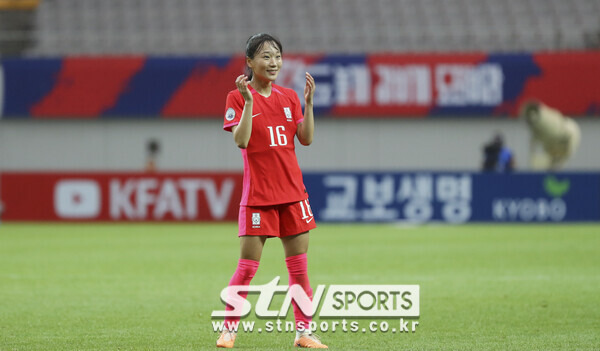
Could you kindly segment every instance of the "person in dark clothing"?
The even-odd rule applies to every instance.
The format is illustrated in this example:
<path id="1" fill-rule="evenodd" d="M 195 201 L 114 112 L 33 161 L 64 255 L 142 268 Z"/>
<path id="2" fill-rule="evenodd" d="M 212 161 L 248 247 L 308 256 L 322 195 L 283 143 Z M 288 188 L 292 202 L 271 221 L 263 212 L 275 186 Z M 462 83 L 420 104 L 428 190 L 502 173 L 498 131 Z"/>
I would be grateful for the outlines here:
<path id="1" fill-rule="evenodd" d="M 514 171 L 514 157 L 512 151 L 504 145 L 504 140 L 502 134 L 496 134 L 492 140 L 483 146 L 484 159 L 482 167 L 482 170 L 486 172 L 495 172 L 504 173 Z"/>

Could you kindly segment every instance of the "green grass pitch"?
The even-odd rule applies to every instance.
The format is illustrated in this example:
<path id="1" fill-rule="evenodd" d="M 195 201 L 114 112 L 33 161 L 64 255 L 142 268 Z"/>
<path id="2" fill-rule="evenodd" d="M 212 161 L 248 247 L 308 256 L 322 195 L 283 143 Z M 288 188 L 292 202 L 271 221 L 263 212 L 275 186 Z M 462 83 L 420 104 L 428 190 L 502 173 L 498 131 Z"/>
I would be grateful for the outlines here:
<path id="1" fill-rule="evenodd" d="M 600 225 L 487 225 L 402 227 L 391 225 L 322 225 L 310 234 L 309 271 L 312 285 L 327 284 L 419 284 L 421 289 L 419 325 L 415 333 L 321 332 L 322 340 L 334 350 L 597 350 L 600 346 Z M 212 350 L 218 335 L 212 331 L 211 310 L 223 308 L 218 296 L 229 280 L 236 266 L 239 248 L 235 224 L 4 224 L 0 224 L 0 350 Z M 291 349 L 294 333 L 239 333 L 235 348 L 244 350 Z M 265 284 L 278 275 L 287 283 L 283 252 L 278 239 L 269 239 L 254 284 Z M 248 320 L 265 323 L 251 315 Z"/>

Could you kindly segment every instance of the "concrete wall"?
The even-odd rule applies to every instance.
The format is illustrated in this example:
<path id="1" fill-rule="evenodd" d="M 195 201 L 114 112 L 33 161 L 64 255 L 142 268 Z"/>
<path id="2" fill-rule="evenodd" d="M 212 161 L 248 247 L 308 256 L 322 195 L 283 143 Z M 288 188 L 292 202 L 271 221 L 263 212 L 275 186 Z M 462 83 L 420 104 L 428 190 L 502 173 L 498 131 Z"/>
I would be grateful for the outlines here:
<path id="1" fill-rule="evenodd" d="M 146 142 L 152 137 L 161 141 L 162 149 L 158 159 L 158 168 L 164 170 L 241 170 L 241 157 L 229 133 L 222 131 L 220 120 L 141 121 L 137 120 L 97 121 L 38 121 L 0 120 L 0 170 L 142 170 L 144 166 Z M 481 147 L 498 131 L 504 133 L 507 144 L 515 151 L 517 167 L 522 170 L 528 170 L 529 135 L 522 121 L 491 118 L 447 119 L 317 119 L 315 141 L 310 147 L 298 146 L 299 163 L 304 170 L 479 170 L 482 159 Z M 566 170 L 600 170 L 600 120 L 590 118 L 578 120 L 582 130 L 582 143 L 577 153 L 566 165 Z"/>

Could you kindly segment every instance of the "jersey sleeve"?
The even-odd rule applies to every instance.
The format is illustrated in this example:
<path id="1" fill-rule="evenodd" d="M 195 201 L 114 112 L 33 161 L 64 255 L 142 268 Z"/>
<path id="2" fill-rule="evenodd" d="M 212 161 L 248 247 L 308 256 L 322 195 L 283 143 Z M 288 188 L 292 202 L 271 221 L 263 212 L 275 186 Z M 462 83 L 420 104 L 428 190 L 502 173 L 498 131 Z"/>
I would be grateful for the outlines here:
<path id="1" fill-rule="evenodd" d="M 302 108 L 298 95 L 295 91 L 292 91 L 293 98 L 294 104 L 294 112 L 293 114 L 297 125 L 298 124 L 302 122 L 303 122 L 304 118 L 302 110 Z"/>
<path id="2" fill-rule="evenodd" d="M 233 91 L 228 94 L 226 101 L 223 130 L 231 132 L 232 131 L 232 127 L 239 124 L 241 117 L 243 109 L 243 105 L 241 101 L 240 102 L 240 97 L 235 94 L 235 91 Z"/>

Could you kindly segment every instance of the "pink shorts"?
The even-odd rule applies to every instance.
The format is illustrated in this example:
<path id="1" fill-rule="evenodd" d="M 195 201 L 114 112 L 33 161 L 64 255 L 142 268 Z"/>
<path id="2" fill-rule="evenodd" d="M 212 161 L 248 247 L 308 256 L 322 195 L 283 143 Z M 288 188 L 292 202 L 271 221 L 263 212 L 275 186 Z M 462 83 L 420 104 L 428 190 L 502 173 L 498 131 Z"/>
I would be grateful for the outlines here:
<path id="1" fill-rule="evenodd" d="M 298 202 L 267 206 L 240 206 L 239 219 L 239 232 L 238 236 L 251 235 L 264 235 L 274 237 L 281 237 L 290 236 L 306 232 L 317 227 L 310 207 L 308 199 Z"/>

